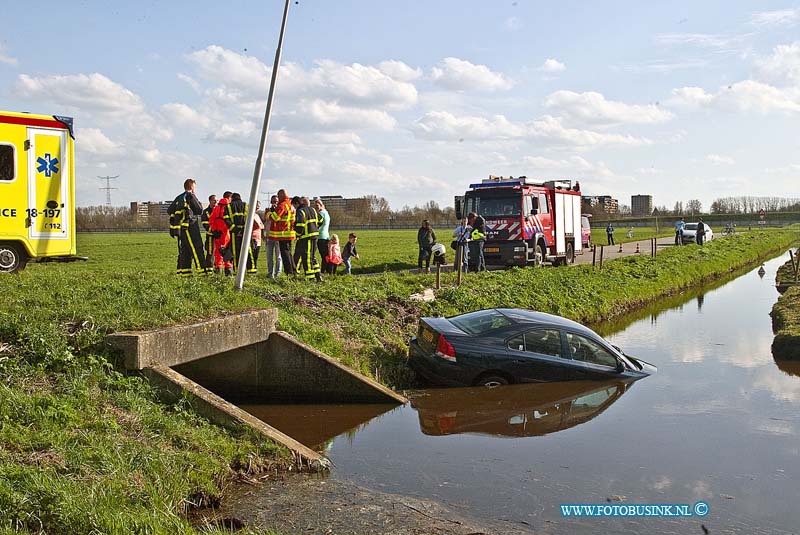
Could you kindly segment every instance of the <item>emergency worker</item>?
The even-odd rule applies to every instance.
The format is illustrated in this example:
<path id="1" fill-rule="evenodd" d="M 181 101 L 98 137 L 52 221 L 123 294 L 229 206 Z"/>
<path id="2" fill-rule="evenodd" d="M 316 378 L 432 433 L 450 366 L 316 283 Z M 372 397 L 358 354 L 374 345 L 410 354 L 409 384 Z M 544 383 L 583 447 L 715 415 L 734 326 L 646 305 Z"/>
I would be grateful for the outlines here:
<path id="1" fill-rule="evenodd" d="M 213 255 L 214 241 L 210 226 L 210 216 L 217 203 L 216 195 L 210 195 L 208 198 L 209 204 L 203 211 L 201 217 L 201 223 L 205 231 L 205 250 L 206 262 L 209 267 L 213 264 Z"/>
<path id="2" fill-rule="evenodd" d="M 208 274 L 212 269 L 207 265 L 203 247 L 203 241 L 200 226 L 200 220 L 203 210 L 202 206 L 195 195 L 195 180 L 190 178 L 185 180 L 184 185 L 185 191 L 176 197 L 171 204 L 168 210 L 170 218 L 170 235 L 178 238 L 178 255 L 176 272 L 180 276 L 187 277 L 192 275 L 192 265 L 194 261 L 198 273 Z"/>
<path id="3" fill-rule="evenodd" d="M 233 193 L 231 199 L 226 216 L 226 220 L 231 236 L 231 248 L 233 255 L 234 271 L 238 270 L 239 262 L 239 258 L 243 241 L 246 221 L 247 205 L 243 201 L 239 193 Z M 257 273 L 257 268 L 254 261 L 252 243 L 248 250 L 248 256 L 246 264 L 246 273 Z"/>
<path id="4" fill-rule="evenodd" d="M 229 204 L 232 193 L 227 190 L 221 199 L 215 207 L 209 218 L 209 224 L 214 240 L 213 250 L 215 271 L 218 273 L 224 268 L 224 272 L 226 276 L 233 276 L 233 269 L 232 254 L 229 249 L 230 243 L 230 233 L 225 218 L 229 208 Z"/>
<path id="5" fill-rule="evenodd" d="M 470 271 L 477 272 L 486 270 L 484 254 L 484 246 L 486 235 L 486 224 L 483 217 L 474 212 L 470 212 L 467 217 L 468 224 L 472 229 L 469 244 L 469 254 L 468 258 Z"/>
<path id="6" fill-rule="evenodd" d="M 280 189 L 277 194 L 278 198 L 278 203 L 275 209 L 271 208 L 267 213 L 270 223 L 270 227 L 268 239 L 278 241 L 280 254 L 282 261 L 284 272 L 288 275 L 292 275 L 296 274 L 295 264 L 292 255 L 292 243 L 295 239 L 295 209 L 284 189 Z"/>
<path id="7" fill-rule="evenodd" d="M 320 267 L 316 260 L 317 240 L 319 233 L 319 227 L 322 221 L 321 217 L 315 208 L 310 205 L 307 198 L 294 197 L 291 202 L 296 211 L 295 226 L 295 231 L 297 240 L 296 247 L 296 252 L 299 251 L 300 262 L 307 280 L 321 281 Z"/>

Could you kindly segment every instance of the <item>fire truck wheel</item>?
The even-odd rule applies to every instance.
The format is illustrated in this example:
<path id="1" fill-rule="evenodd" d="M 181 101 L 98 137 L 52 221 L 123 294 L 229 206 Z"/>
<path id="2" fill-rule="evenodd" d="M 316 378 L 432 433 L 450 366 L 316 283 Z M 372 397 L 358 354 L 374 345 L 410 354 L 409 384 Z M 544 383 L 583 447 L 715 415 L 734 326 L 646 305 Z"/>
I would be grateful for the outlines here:
<path id="1" fill-rule="evenodd" d="M 566 263 L 570 264 L 574 263 L 575 259 L 574 244 L 570 242 L 571 243 L 567 243 L 566 248 Z"/>
<path id="2" fill-rule="evenodd" d="M 544 256 L 543 249 L 538 242 L 535 247 L 534 256 L 534 267 L 542 267 L 544 264 Z"/>
<path id="3" fill-rule="evenodd" d="M 28 261 L 23 249 L 19 245 L 12 243 L 0 243 L 0 272 L 13 273 L 23 269 Z"/>

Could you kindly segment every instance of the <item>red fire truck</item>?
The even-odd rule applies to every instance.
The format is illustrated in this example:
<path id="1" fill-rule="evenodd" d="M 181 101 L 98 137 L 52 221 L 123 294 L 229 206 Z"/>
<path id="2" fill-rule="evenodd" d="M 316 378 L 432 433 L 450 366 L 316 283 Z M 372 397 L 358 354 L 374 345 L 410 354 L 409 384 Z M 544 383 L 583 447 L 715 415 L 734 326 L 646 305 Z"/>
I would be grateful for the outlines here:
<path id="1" fill-rule="evenodd" d="M 484 253 L 487 265 L 524 266 L 531 264 L 538 266 L 547 261 L 556 265 L 573 262 L 575 253 L 583 248 L 581 236 L 581 193 L 573 188 L 570 180 L 535 182 L 523 176 L 515 178 L 491 176 L 479 183 L 470 184 L 469 189 L 464 196 L 457 196 L 455 200 L 456 214 L 460 218 L 470 212 L 475 212 L 485 218 L 487 231 Z"/>

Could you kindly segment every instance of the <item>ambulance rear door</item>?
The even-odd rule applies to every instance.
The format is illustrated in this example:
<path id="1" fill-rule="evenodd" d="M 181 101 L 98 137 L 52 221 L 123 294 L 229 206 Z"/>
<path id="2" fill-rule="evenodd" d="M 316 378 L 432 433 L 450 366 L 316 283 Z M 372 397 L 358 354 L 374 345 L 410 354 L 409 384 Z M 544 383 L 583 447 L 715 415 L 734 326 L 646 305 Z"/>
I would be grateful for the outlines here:
<path id="1" fill-rule="evenodd" d="M 69 226 L 71 222 L 69 215 L 73 207 L 69 205 L 72 198 L 70 190 L 71 179 L 70 174 L 71 164 L 68 160 L 68 130 L 40 128 L 28 128 L 28 138 L 30 145 L 28 152 L 28 205 L 26 214 L 30 240 L 37 254 L 48 255 L 69 254 L 71 246 Z"/>

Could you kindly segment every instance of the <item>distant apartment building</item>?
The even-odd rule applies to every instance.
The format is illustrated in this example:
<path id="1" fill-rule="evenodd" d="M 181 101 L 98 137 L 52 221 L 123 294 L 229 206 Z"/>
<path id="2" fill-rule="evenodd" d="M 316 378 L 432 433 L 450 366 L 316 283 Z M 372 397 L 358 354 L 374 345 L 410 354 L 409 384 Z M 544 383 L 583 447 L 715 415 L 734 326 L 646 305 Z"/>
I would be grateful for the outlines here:
<path id="1" fill-rule="evenodd" d="M 589 209 L 600 207 L 606 213 L 611 214 L 615 214 L 619 212 L 619 207 L 618 200 L 613 198 L 610 196 L 582 196 L 582 204 Z"/>
<path id="2" fill-rule="evenodd" d="M 131 202 L 130 205 L 131 215 L 138 221 L 147 221 L 153 219 L 157 219 L 161 217 L 166 217 L 168 209 L 172 201 L 143 201 L 139 202 Z"/>
<path id="3" fill-rule="evenodd" d="M 631 214 L 634 216 L 648 216 L 652 214 L 653 210 L 653 199 L 652 195 L 633 195 L 631 198 Z"/>

